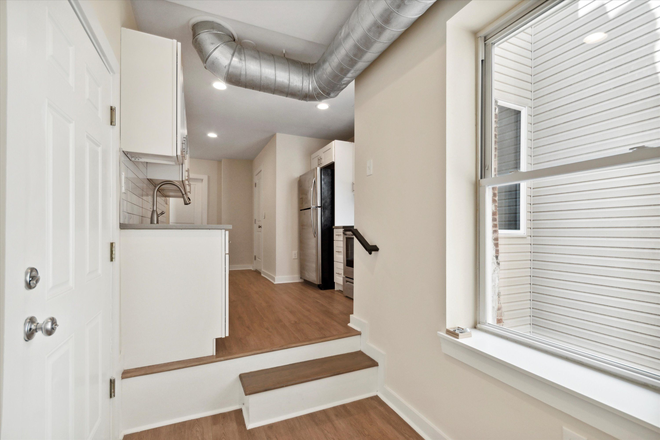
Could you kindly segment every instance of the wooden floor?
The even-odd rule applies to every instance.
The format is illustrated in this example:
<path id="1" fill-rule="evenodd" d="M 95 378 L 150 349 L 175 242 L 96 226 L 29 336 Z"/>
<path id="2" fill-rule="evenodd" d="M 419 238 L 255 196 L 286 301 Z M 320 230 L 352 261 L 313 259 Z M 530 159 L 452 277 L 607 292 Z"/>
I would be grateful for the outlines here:
<path id="1" fill-rule="evenodd" d="M 230 412 L 180 423 L 125 436 L 123 440 L 301 440 L 342 440 L 375 439 L 384 440 L 423 439 L 377 396 L 358 401 L 269 425 L 247 430 L 240 410 Z"/>
<path id="2" fill-rule="evenodd" d="M 273 284 L 255 271 L 230 271 L 229 337 L 216 340 L 216 356 L 222 357 L 227 356 L 255 354 L 276 349 L 288 348 L 314 342 L 318 342 L 360 334 L 348 325 L 353 309 L 353 301 L 338 291 L 330 290 L 323 291 L 307 283 L 299 283 Z"/>
<path id="3" fill-rule="evenodd" d="M 216 340 L 216 355 L 125 370 L 122 375 L 123 379 L 212 363 L 235 358 L 358 335 L 361 333 L 348 326 L 353 309 L 353 301 L 338 291 L 330 290 L 323 291 L 307 283 L 289 283 L 275 285 L 255 271 L 229 271 L 229 337 Z"/>

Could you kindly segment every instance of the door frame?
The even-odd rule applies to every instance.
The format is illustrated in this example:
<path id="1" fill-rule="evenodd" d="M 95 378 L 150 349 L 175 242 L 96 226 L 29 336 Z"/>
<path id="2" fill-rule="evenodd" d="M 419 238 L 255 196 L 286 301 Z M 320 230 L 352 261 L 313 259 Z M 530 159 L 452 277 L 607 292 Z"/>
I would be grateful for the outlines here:
<path id="1" fill-rule="evenodd" d="M 189 177 L 190 184 L 192 189 L 192 180 L 201 181 L 202 203 L 201 209 L 202 225 L 208 225 L 208 179 L 208 175 L 191 174 Z M 169 215 L 170 223 L 172 223 L 172 218 L 173 210 L 172 201 L 176 199 L 170 196 L 169 211 Z M 195 201 L 193 197 L 193 204 Z M 192 196 L 192 191 L 191 192 L 191 198 Z"/>
<path id="2" fill-rule="evenodd" d="M 119 270 L 115 270 L 120 257 L 119 224 L 120 202 L 118 197 L 120 184 L 119 174 L 120 126 L 112 128 L 110 151 L 110 175 L 116 177 L 110 182 L 111 202 L 111 240 L 117 244 L 117 258 L 112 269 L 112 291 L 111 320 L 110 373 L 111 377 L 120 378 L 123 368 L 120 356 L 119 335 Z M 78 0 L 61 0 L 69 3 L 112 78 L 112 91 L 109 102 L 120 111 L 120 64 L 93 8 L 89 2 L 82 3 Z M 7 71 L 7 39 L 4 31 L 0 31 L 0 75 L 4 82 L 0 88 L 0 159 L 0 163 L 6 163 L 7 145 L 7 133 L 6 129 L 7 117 L 6 75 Z M 121 396 L 119 392 L 117 398 L 111 400 L 109 420 L 111 438 L 119 438 L 121 433 L 120 408 Z M 0 237 L 4 237 L 6 233 L 5 223 L 7 176 L 4 168 L 0 166 Z M 4 269 L 6 255 L 4 246 L 0 242 L 0 304 L 4 304 L 6 292 L 4 288 L 6 276 Z M 0 375 L 5 368 L 3 327 L 0 326 Z M 0 2 L 0 29 L 5 30 L 7 17 L 6 2 Z M 0 411 L 2 408 L 2 385 L 0 381 Z"/>
<path id="3" fill-rule="evenodd" d="M 253 178 L 254 187 L 253 188 L 253 260 L 253 270 L 257 270 L 256 266 L 257 248 L 257 236 L 256 227 L 257 217 L 259 214 L 256 207 L 258 200 L 260 209 L 264 210 L 262 205 L 263 201 L 261 196 L 263 191 L 263 188 L 261 184 L 259 186 L 259 191 L 257 191 L 257 176 L 259 181 L 262 184 L 263 173 L 263 169 L 258 169 L 256 173 L 254 173 Z M 263 274 L 263 227 L 259 236 L 260 240 L 258 249 L 261 249 L 261 267 L 258 271 Z"/>

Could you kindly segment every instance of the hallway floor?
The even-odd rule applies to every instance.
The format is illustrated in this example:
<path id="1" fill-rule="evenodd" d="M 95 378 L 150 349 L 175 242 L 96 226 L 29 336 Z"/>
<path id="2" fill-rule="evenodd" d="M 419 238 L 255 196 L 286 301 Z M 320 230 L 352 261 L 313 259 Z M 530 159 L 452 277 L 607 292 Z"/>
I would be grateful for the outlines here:
<path id="1" fill-rule="evenodd" d="M 229 282 L 229 337 L 216 340 L 216 357 L 238 357 L 356 335 L 360 333 L 348 326 L 353 309 L 353 301 L 336 290 L 321 290 L 307 283 L 273 284 L 254 270 L 230 271 Z"/>
<path id="2" fill-rule="evenodd" d="M 379 398 L 376 396 L 299 417 L 252 429 L 248 431 L 245 426 L 242 413 L 238 410 L 167 426 L 125 436 L 124 440 L 172 440 L 176 439 L 199 440 L 331 440 L 342 439 L 416 440 L 422 438 L 413 429 Z"/>
<path id="3" fill-rule="evenodd" d="M 359 335 L 361 333 L 348 326 L 353 309 L 353 300 L 345 297 L 341 291 L 329 290 L 323 291 L 307 283 L 291 283 L 275 285 L 255 271 L 250 270 L 230 271 L 229 278 L 229 337 L 216 340 L 216 355 L 130 369 L 122 371 L 122 379 L 192 367 L 231 359 Z"/>

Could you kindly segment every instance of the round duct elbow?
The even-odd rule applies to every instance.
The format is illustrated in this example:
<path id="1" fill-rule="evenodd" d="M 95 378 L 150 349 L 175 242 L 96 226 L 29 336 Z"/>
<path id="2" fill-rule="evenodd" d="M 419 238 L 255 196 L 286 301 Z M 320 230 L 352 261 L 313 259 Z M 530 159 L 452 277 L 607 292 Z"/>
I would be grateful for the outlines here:
<path id="1" fill-rule="evenodd" d="M 362 0 L 349 19 L 342 27 L 317 63 L 309 64 L 242 46 L 236 42 L 232 32 L 221 24 L 209 20 L 200 21 L 192 25 L 193 44 L 206 69 L 225 82 L 240 87 L 305 101 L 320 101 L 336 97 L 343 90 L 430 7 L 436 0 Z"/>

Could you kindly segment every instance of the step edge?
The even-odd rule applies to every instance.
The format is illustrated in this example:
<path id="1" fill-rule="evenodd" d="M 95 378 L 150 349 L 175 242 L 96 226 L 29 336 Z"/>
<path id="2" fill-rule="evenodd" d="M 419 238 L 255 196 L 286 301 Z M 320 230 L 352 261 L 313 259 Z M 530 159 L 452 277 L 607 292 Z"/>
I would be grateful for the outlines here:
<path id="1" fill-rule="evenodd" d="M 379 366 L 378 362 L 360 350 L 358 351 L 324 357 L 290 364 L 278 367 L 276 367 L 239 374 L 239 379 L 241 383 L 241 387 L 245 396 L 249 396 L 297 385 L 303 384 L 315 381 L 372 368 L 376 368 Z M 290 382 L 284 382 L 261 390 L 247 393 L 245 389 L 244 376 L 260 371 L 273 370 L 298 364 L 302 364 L 316 362 L 327 358 L 344 356 L 356 353 L 362 353 L 372 361 L 371 365 L 364 365 L 357 368 L 353 368 L 344 370 L 339 370 L 330 374 L 316 377 L 306 380 Z"/>
<path id="2" fill-rule="evenodd" d="M 122 380 L 162 373 L 201 366 L 221 362 L 228 361 L 245 357 L 254 356 L 279 351 L 298 348 L 317 344 L 321 344 L 338 340 L 362 336 L 359 332 L 358 334 L 349 334 L 330 337 L 313 341 L 260 350 L 251 352 L 221 357 L 211 356 L 174 361 L 166 363 L 132 368 L 123 370 L 121 376 Z M 148 372 L 147 368 L 153 370 Z"/>

